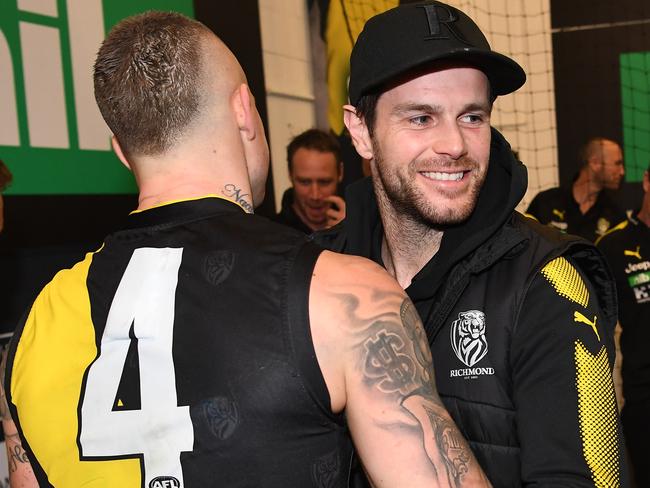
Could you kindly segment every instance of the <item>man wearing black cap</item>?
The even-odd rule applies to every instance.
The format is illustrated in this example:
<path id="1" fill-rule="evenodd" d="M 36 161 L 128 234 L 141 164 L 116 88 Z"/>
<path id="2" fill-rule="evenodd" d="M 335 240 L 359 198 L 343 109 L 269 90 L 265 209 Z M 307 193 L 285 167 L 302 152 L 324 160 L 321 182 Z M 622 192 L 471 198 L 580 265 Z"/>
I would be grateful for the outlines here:
<path id="1" fill-rule="evenodd" d="M 345 121 L 359 155 L 370 160 L 372 177 L 347 188 L 347 219 L 316 238 L 333 249 L 369 257 L 386 267 L 405 289 L 422 317 L 435 362 L 436 380 L 444 402 L 494 486 L 626 486 L 627 478 L 622 457 L 622 440 L 611 373 L 614 356 L 613 331 L 616 318 L 616 297 L 610 274 L 600 255 L 590 244 L 542 226 L 514 210 L 527 188 L 526 168 L 513 158 L 510 145 L 489 125 L 493 99 L 519 89 L 526 77 L 518 63 L 493 51 L 475 23 L 459 10 L 438 2 L 402 5 L 368 20 L 351 54 L 350 105 L 345 106 Z"/>

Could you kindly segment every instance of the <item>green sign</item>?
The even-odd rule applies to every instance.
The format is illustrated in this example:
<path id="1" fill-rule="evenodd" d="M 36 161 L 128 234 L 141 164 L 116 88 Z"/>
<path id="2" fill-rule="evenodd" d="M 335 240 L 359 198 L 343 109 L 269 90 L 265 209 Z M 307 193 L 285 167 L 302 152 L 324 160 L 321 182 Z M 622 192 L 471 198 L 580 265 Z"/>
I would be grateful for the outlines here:
<path id="1" fill-rule="evenodd" d="M 623 114 L 623 135 L 626 176 L 626 181 L 642 181 L 644 172 L 650 164 L 650 51 L 620 54 L 621 97 Z"/>
<path id="2" fill-rule="evenodd" d="M 650 282 L 650 273 L 646 272 L 643 272 L 636 274 L 628 277 L 628 281 L 630 286 L 633 287 L 646 283 Z"/>
<path id="3" fill-rule="evenodd" d="M 93 97 L 92 65 L 101 42 L 110 28 L 122 18 L 148 10 L 174 10 L 193 17 L 193 1 L 187 0 L 1 0 L 0 5 L 0 157 L 14 174 L 14 181 L 6 194 L 40 195 L 53 194 L 115 194 L 134 193 L 136 189 L 133 177 L 112 152 L 110 144 L 110 132 L 100 115 Z"/>

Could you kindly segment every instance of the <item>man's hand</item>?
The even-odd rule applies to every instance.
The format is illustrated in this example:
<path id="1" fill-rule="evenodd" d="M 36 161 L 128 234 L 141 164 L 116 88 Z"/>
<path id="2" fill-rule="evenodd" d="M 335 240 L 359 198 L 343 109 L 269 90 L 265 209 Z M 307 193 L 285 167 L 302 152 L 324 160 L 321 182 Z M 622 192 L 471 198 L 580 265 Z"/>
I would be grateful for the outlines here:
<path id="1" fill-rule="evenodd" d="M 324 200 L 328 202 L 331 206 L 327 211 L 327 228 L 331 227 L 337 224 L 345 218 L 346 212 L 346 205 L 344 200 L 340 197 L 335 195 L 328 196 Z"/>

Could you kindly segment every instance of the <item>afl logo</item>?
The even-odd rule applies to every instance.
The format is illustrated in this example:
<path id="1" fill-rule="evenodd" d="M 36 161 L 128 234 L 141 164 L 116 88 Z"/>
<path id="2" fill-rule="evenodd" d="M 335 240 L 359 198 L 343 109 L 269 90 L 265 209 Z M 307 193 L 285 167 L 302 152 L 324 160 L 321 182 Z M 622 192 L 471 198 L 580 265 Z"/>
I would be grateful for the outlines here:
<path id="1" fill-rule="evenodd" d="M 175 477 L 169 476 L 159 476 L 150 481 L 149 488 L 180 488 L 180 482 Z"/>
<path id="2" fill-rule="evenodd" d="M 485 337 L 486 326 L 484 313 L 476 310 L 472 310 L 459 313 L 458 319 L 452 323 L 451 332 L 451 341 L 452 347 L 457 357 L 470 368 L 480 361 L 487 354 L 488 348 L 487 341 Z"/>

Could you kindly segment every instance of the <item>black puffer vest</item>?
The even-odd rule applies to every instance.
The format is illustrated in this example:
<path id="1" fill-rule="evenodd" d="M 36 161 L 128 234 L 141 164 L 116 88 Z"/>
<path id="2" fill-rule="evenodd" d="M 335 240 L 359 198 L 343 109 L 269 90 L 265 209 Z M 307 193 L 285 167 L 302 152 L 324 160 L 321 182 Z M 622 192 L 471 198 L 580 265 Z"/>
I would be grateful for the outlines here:
<path id="1" fill-rule="evenodd" d="M 589 277 L 602 310 L 601 323 L 609 333 L 606 341 L 610 352 L 617 310 L 615 292 L 609 270 L 599 252 L 588 241 L 561 233 L 513 211 L 526 189 L 526 168 L 513 158 L 508 144 L 498 132 L 493 131 L 491 160 L 487 178 L 472 216 L 463 224 L 446 230 L 438 253 L 413 279 L 406 291 L 418 310 L 428 336 L 434 359 L 437 386 L 442 399 L 494 486 L 513 487 L 522 486 L 522 470 L 517 413 L 512 394 L 512 374 L 509 357 L 523 302 L 533 279 L 546 264 L 560 255 L 569 259 Z M 349 187 L 346 197 L 348 212 L 346 220 L 331 229 L 316 234 L 314 238 L 319 244 L 332 250 L 364 256 L 382 264 L 381 249 L 383 229 L 370 180 Z M 489 320 L 488 353 L 478 362 L 466 357 L 463 363 L 454 351 L 452 328 L 457 320 L 468 317 L 473 312 L 480 312 Z"/>

